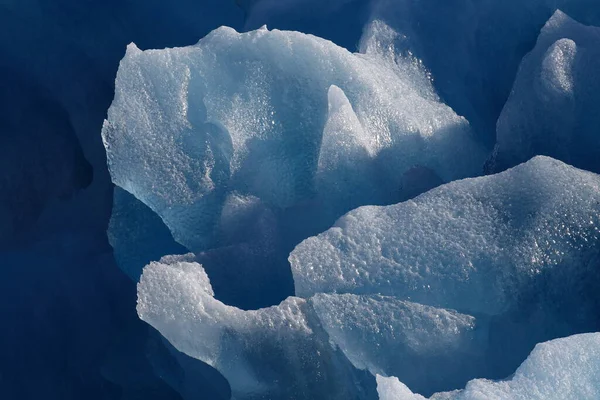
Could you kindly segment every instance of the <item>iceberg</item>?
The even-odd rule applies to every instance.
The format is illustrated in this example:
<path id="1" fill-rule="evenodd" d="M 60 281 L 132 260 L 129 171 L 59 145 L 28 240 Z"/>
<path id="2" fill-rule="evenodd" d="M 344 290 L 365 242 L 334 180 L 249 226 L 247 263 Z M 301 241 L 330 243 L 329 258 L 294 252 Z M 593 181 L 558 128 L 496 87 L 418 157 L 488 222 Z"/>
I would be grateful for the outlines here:
<path id="1" fill-rule="evenodd" d="M 319 166 L 331 170 L 336 159 L 328 146 L 340 140 L 328 136 L 343 135 L 332 130 L 348 129 L 350 147 L 364 150 L 365 158 L 354 160 L 358 168 L 371 164 L 378 169 L 383 185 L 395 191 L 402 173 L 417 164 L 433 170 L 444 182 L 479 174 L 484 153 L 472 139 L 468 123 L 439 101 L 430 85 L 418 86 L 395 64 L 374 55 L 353 54 L 322 39 L 294 32 L 270 31 L 266 29 L 240 34 L 229 28 L 220 28 L 191 47 L 142 52 L 132 44 L 121 63 L 116 84 L 116 94 L 103 129 L 103 136 L 113 181 L 155 211 L 165 222 L 177 241 L 193 251 L 203 250 L 215 245 L 214 230 L 224 202 L 229 194 L 254 196 L 269 206 L 284 210 L 324 194 L 315 192 L 315 174 Z M 389 200 L 382 197 L 370 199 L 376 204 Z M 339 208 L 342 213 L 354 204 L 341 204 Z M 349 183 L 345 190 L 361 191 Z M 325 140 L 324 154 L 320 154 L 321 140 Z"/>
<path id="2" fill-rule="evenodd" d="M 487 154 L 473 137 L 468 123 L 439 100 L 422 65 L 413 58 L 397 56 L 390 47 L 395 33 L 382 23 L 373 23 L 362 43 L 365 52 L 354 54 L 323 39 L 301 33 L 262 29 L 242 34 L 225 27 L 217 29 L 192 47 L 142 51 L 130 44 L 118 71 L 115 96 L 102 131 L 112 181 L 154 212 L 166 226 L 175 241 L 197 255 L 217 285 L 227 280 L 229 288 L 216 291 L 220 299 L 234 299 L 235 305 L 250 308 L 274 304 L 294 292 L 286 256 L 303 239 L 326 229 L 342 214 L 363 204 L 392 204 L 447 181 L 480 174 Z M 111 226 L 127 225 L 127 212 L 113 213 Z M 271 280 L 285 283 L 281 289 L 264 290 L 256 285 Z M 249 268 L 254 279 L 242 279 L 238 271 Z M 124 270 L 139 270 L 139 266 L 124 266 Z M 128 208 L 115 203 L 115 210 Z"/>
<path id="3" fill-rule="evenodd" d="M 554 340 L 537 345 L 532 352 L 510 379 L 502 381 L 492 381 L 484 379 L 477 379 L 469 382 L 463 390 L 435 394 L 429 399 L 436 400 L 501 400 L 505 399 L 528 400 L 594 399 L 600 397 L 600 386 L 598 380 L 598 371 L 600 367 L 600 333 L 587 333 Z M 424 396 L 412 393 L 398 378 L 377 376 L 377 387 L 380 400 L 425 400 Z"/>
<path id="4" fill-rule="evenodd" d="M 520 59 L 553 7 L 541 0 L 528 7 L 514 4 L 464 6 L 477 25 L 445 21 L 435 35 L 454 25 L 450 31 L 430 42 L 419 23 L 433 3 L 388 2 L 373 1 L 373 20 L 365 27 L 357 54 L 322 38 L 297 32 L 261 29 L 243 33 L 222 26 L 192 46 L 143 51 L 131 43 L 118 71 L 115 96 L 101 133 L 116 190 L 109 234 L 120 267 L 135 281 L 146 263 L 138 285 L 138 314 L 181 352 L 214 368 L 228 381 L 233 399 L 375 399 L 377 394 L 416 399 L 436 393 L 434 399 L 467 393 L 474 381 L 462 392 L 442 392 L 461 387 L 474 377 L 500 378 L 514 370 L 536 342 L 597 329 L 597 302 L 600 177 L 543 155 L 514 167 L 541 151 L 530 145 L 505 151 L 530 151 L 500 174 L 480 177 L 486 157 L 487 132 L 501 108 Z M 493 161 L 503 156 L 501 130 L 521 138 L 526 134 L 503 124 L 520 113 L 529 119 L 530 107 L 519 108 L 519 80 L 542 87 L 552 110 L 565 105 L 565 94 L 577 85 L 570 72 L 581 60 L 582 76 L 589 75 L 590 58 L 579 58 L 580 47 L 595 44 L 595 28 L 580 27 L 558 11 L 542 30 L 537 43 L 549 42 L 531 68 L 541 66 L 542 74 L 527 76 L 527 64 L 537 48 L 524 60 L 511 97 L 498 124 L 499 139 Z M 298 0 L 280 3 L 280 11 L 311 4 L 332 15 L 355 3 L 342 1 L 326 5 Z M 251 18 L 269 13 L 269 0 L 242 1 Z M 465 32 L 486 40 L 450 43 Z M 501 26 L 504 20 L 511 10 L 519 13 L 513 23 Z M 446 100 L 473 121 L 473 126 L 446 104 Z M 478 24 L 495 20 L 488 33 Z M 445 15 L 442 8 L 425 26 Z M 550 154 L 570 163 L 570 157 Z M 506 32 L 506 41 L 494 42 Z"/>
<path id="5" fill-rule="evenodd" d="M 523 58 L 510 96 L 503 109 L 497 124 L 497 143 L 492 157 L 488 162 L 488 170 L 498 171 L 514 166 L 538 154 L 548 155 L 578 167 L 600 173 L 600 163 L 597 156 L 600 146 L 597 130 L 600 121 L 595 110 L 600 102 L 600 82 L 594 74 L 600 66 L 600 28 L 582 25 L 558 10 L 542 29 L 535 48 Z"/>

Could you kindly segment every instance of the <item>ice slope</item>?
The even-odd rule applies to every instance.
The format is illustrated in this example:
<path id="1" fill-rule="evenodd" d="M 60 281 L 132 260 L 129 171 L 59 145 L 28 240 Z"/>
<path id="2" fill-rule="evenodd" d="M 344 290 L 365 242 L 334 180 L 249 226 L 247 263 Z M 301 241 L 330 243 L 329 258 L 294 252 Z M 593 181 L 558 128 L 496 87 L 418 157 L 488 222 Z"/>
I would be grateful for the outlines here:
<path id="1" fill-rule="evenodd" d="M 463 390 L 435 394 L 430 398 L 437 400 L 502 400 L 506 399 L 525 400 L 597 399 L 600 395 L 600 333 L 587 333 L 554 340 L 537 345 L 530 355 L 509 379 L 502 381 L 493 381 L 482 379 L 470 381 Z M 392 377 L 377 376 L 379 400 L 425 400 L 422 396 L 412 393 L 403 383 Z"/>
<path id="2" fill-rule="evenodd" d="M 600 199 L 600 177 L 546 157 L 536 157 L 530 161 L 500 174 L 449 183 L 406 202 L 384 207 L 364 206 L 345 215 L 329 230 L 298 245 L 290 256 L 297 296 L 307 297 L 320 292 L 370 294 L 379 293 L 435 306 L 453 308 L 462 312 L 495 315 L 506 311 L 519 300 L 519 295 L 540 277 L 562 285 L 579 284 L 578 279 L 593 271 L 598 253 L 598 206 Z"/>
<path id="3" fill-rule="evenodd" d="M 303 398 L 369 396 L 367 379 L 360 378 L 356 368 L 383 375 L 398 375 L 414 390 L 426 394 L 438 388 L 456 387 L 477 374 L 498 378 L 538 341 L 597 327 L 595 289 L 598 282 L 598 177 L 543 156 L 498 175 L 449 183 L 396 206 L 358 208 L 339 220 L 334 228 L 299 245 L 290 256 L 297 294 L 306 299 L 289 298 L 277 306 L 248 312 L 224 304 L 208 280 L 208 274 L 232 293 L 240 290 L 235 281 L 264 281 L 275 269 L 254 270 L 270 263 L 269 250 L 278 253 L 326 220 L 358 205 L 403 200 L 461 176 L 475 160 L 459 165 L 467 153 L 481 153 L 463 120 L 440 104 L 422 64 L 414 56 L 396 51 L 403 38 L 383 22 L 374 21 L 364 32 L 360 54 L 352 54 L 325 41 L 306 35 L 262 29 L 242 35 L 223 27 L 189 48 L 142 52 L 131 46 L 119 72 L 118 91 L 103 132 L 114 181 L 158 214 L 179 242 L 197 253 L 185 259 L 165 259 L 146 268 L 139 287 L 138 314 L 168 338 L 178 349 L 215 367 L 229 380 L 235 397 L 249 398 L 297 396 Z M 382 87 L 395 89 L 404 96 L 387 99 Z M 307 354 L 308 359 L 285 358 L 288 352 Z M 212 257 L 221 258 L 221 275 L 216 269 Z M 445 370 L 433 376 L 426 372 L 437 368 Z M 401 129 L 416 126 L 409 136 Z M 439 128 L 450 120 L 453 129 Z M 331 386 L 323 391 L 323 376 Z M 208 273 L 197 263 L 206 261 Z M 442 133 L 440 144 L 431 140 Z"/>
<path id="4" fill-rule="evenodd" d="M 504 107 L 497 124 L 497 142 L 493 157 L 488 163 L 490 168 L 497 171 L 502 170 L 522 162 L 537 154 L 549 155 L 580 168 L 600 173 L 600 165 L 597 154 L 600 149 L 599 120 L 596 110 L 600 101 L 600 81 L 595 73 L 600 66 L 600 28 L 585 26 L 575 21 L 561 11 L 557 11 L 543 28 L 534 49 L 523 59 L 510 97 Z"/>

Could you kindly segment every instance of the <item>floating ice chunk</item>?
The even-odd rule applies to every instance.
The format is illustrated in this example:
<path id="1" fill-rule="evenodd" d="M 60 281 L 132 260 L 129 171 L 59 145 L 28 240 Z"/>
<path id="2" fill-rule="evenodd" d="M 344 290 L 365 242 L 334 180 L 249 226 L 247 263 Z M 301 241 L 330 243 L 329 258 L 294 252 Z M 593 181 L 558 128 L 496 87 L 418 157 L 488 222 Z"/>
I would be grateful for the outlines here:
<path id="1" fill-rule="evenodd" d="M 600 333 L 587 333 L 554 340 L 537 345 L 530 355 L 509 380 L 496 382 L 483 379 L 471 380 L 464 390 L 437 394 L 430 398 L 436 400 L 503 400 L 507 399 L 524 400 L 596 399 L 600 397 Z M 378 375 L 377 380 L 380 400 L 419 400 L 424 398 L 418 394 L 414 394 L 402 383 L 395 378 L 385 378 Z"/>
<path id="2" fill-rule="evenodd" d="M 138 287 L 138 313 L 140 318 L 152 325 L 179 350 L 212 366 L 221 372 L 230 383 L 234 398 L 254 399 L 277 398 L 314 399 L 323 398 L 325 393 L 329 399 L 361 398 L 357 377 L 353 375 L 353 369 L 343 355 L 330 346 L 325 333 L 320 327 L 310 305 L 302 298 L 289 298 L 277 306 L 253 311 L 244 311 L 224 304 L 213 298 L 214 294 L 208 277 L 200 265 L 189 261 L 189 256 L 163 258 L 160 262 L 153 262 L 145 268 Z"/>
<path id="3" fill-rule="evenodd" d="M 398 196 L 401 174 L 416 165 L 432 169 L 444 182 L 478 174 L 485 154 L 472 139 L 468 122 L 438 100 L 428 79 L 414 80 L 415 70 L 408 73 L 392 61 L 377 54 L 353 54 L 325 40 L 295 32 L 270 31 L 266 29 L 240 34 L 229 28 L 219 28 L 194 46 L 143 52 L 131 44 L 117 74 L 115 98 L 102 131 L 112 180 L 155 211 L 167 225 L 178 242 L 195 251 L 218 246 L 215 236 L 224 202 L 230 192 L 256 197 L 270 208 L 285 209 L 309 202 L 330 188 L 322 183 L 332 181 L 336 170 L 344 177 L 358 170 L 356 180 L 343 186 L 347 197 L 360 196 L 364 185 L 371 181 L 368 170 L 376 168 L 382 188 Z M 389 199 L 374 195 L 367 201 L 372 204 L 386 203 Z M 317 201 L 306 221 L 316 219 L 320 206 Z M 353 205 L 341 203 L 335 214 L 339 216 Z M 324 178 L 323 171 L 329 171 L 330 177 Z M 341 142 L 353 145 L 339 147 Z"/>
<path id="4" fill-rule="evenodd" d="M 475 318 L 448 310 L 434 308 L 389 297 L 374 295 L 369 296 L 317 294 L 310 301 L 323 327 L 328 334 L 331 342 L 336 344 L 352 363 L 359 369 L 366 369 L 375 374 L 398 376 L 414 390 L 432 392 L 460 386 L 471 377 L 476 376 L 474 368 L 480 360 L 479 349 L 475 349 Z M 435 369 L 440 372 L 432 373 Z"/>
<path id="5" fill-rule="evenodd" d="M 523 59 L 510 96 L 497 123 L 497 142 L 494 154 L 488 164 L 490 170 L 499 171 L 522 162 L 537 154 L 549 155 L 580 168 L 600 172 L 600 164 L 597 155 L 600 150 L 600 137 L 597 129 L 600 123 L 600 117 L 596 111 L 600 102 L 600 79 L 596 76 L 600 66 L 600 28 L 585 26 L 573 20 L 560 11 L 556 12 L 543 28 L 534 49 Z"/>
<path id="6" fill-rule="evenodd" d="M 298 245 L 290 255 L 297 296 L 307 297 L 320 292 L 367 294 L 379 293 L 438 307 L 452 308 L 465 313 L 498 314 L 504 312 L 522 298 L 525 290 L 535 290 L 537 284 L 554 288 L 537 293 L 534 298 L 552 295 L 578 286 L 594 275 L 593 260 L 598 251 L 600 198 L 600 177 L 546 157 L 536 157 L 530 161 L 500 174 L 448 183 L 409 201 L 386 207 L 364 206 L 345 215 L 329 230 Z M 588 295 L 582 290 L 573 292 L 573 298 Z"/>

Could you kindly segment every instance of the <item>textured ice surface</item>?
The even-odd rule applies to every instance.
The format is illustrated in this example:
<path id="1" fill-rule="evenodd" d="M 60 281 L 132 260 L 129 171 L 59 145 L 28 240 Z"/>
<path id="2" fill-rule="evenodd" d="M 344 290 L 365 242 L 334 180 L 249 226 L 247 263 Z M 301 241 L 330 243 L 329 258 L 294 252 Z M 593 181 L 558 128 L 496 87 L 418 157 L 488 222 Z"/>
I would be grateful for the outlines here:
<path id="1" fill-rule="evenodd" d="M 600 173 L 600 162 L 597 157 L 600 150 L 600 136 L 598 132 L 600 117 L 596 111 L 600 102 L 600 80 L 596 73 L 600 68 L 600 28 L 584 26 L 573 20 L 561 11 L 557 11 L 543 28 L 534 49 L 523 59 L 510 96 L 500 116 L 497 126 L 497 144 L 489 168 L 500 170 L 516 165 L 537 154 L 548 155 L 578 167 Z"/>
<path id="2" fill-rule="evenodd" d="M 373 398 L 368 375 L 353 369 L 367 370 L 373 374 L 393 374 L 400 377 L 415 389 L 428 391 L 457 387 L 474 375 L 473 366 L 477 366 L 481 355 L 475 339 L 475 318 L 448 310 L 443 310 L 382 296 L 320 294 L 308 299 L 290 297 L 277 306 L 247 311 L 226 305 L 214 298 L 214 292 L 204 269 L 189 256 L 165 257 L 146 266 L 138 287 L 138 312 L 141 318 L 159 330 L 177 349 L 216 368 L 228 379 L 234 395 L 243 398 L 286 398 L 309 399 L 332 398 Z M 436 368 L 443 369 L 434 375 L 428 372 Z"/>
<path id="3" fill-rule="evenodd" d="M 475 321 L 473 317 L 448 310 L 434 308 L 389 297 L 375 295 L 329 294 L 317 294 L 309 300 L 329 337 L 330 342 L 335 343 L 353 364 L 360 369 L 365 369 L 374 374 L 398 376 L 414 390 L 435 391 L 459 386 L 475 373 L 474 367 L 480 367 L 480 350 L 476 338 Z M 436 369 L 439 373 L 430 373 Z"/>
<path id="4" fill-rule="evenodd" d="M 468 123 L 439 101 L 423 71 L 398 65 L 392 57 L 378 53 L 376 44 L 369 46 L 370 54 L 353 54 L 325 40 L 295 32 L 270 31 L 266 29 L 240 34 L 229 28 L 220 28 L 191 47 L 142 52 L 131 44 L 118 72 L 115 97 L 103 130 L 112 180 L 158 213 L 172 232 L 175 239 L 191 250 L 205 249 L 215 245 L 214 234 L 224 202 L 229 193 L 255 197 L 268 206 L 281 210 L 301 206 L 295 214 L 305 212 L 307 221 L 315 220 L 321 209 L 309 202 L 328 202 L 329 190 L 317 190 L 316 175 L 326 182 L 337 173 L 340 178 L 351 177 L 358 171 L 365 175 L 348 180 L 338 179 L 338 191 L 360 194 L 374 192 L 376 184 L 388 192 L 369 198 L 371 204 L 381 204 L 399 197 L 401 175 L 416 164 L 431 169 L 444 182 L 479 173 L 483 153 L 473 141 Z M 349 200 L 337 205 L 337 216 L 356 205 Z M 375 182 L 368 175 L 370 167 L 377 171 L 379 181 Z M 371 43 L 377 39 L 378 34 L 372 34 Z M 347 157 L 358 157 L 349 163 Z"/>
<path id="5" fill-rule="evenodd" d="M 360 29 L 355 26 L 369 20 L 380 20 L 391 26 L 400 33 L 396 41 L 397 53 L 411 53 L 422 60 L 434 79 L 434 85 L 444 100 L 460 115 L 464 115 L 470 122 L 479 136 L 491 147 L 493 143 L 496 121 L 509 94 L 522 57 L 533 48 L 540 29 L 558 8 L 584 23 L 600 24 L 600 11 L 595 0 L 532 0 L 525 2 L 517 0 L 468 2 L 452 0 L 441 3 L 436 0 L 335 0 L 324 2 L 313 0 L 240 0 L 248 10 L 247 26 L 253 29 L 267 22 L 268 26 L 298 30 L 327 38 L 354 51 Z"/>
<path id="6" fill-rule="evenodd" d="M 379 400 L 425 400 L 425 398 L 417 393 L 413 393 L 406 385 L 395 377 L 387 377 L 380 375 L 376 375 L 377 389 L 379 396 Z"/>
<path id="7" fill-rule="evenodd" d="M 452 182 L 406 202 L 384 207 L 366 206 L 353 211 L 343 217 L 329 230 L 298 245 L 290 256 L 297 294 L 304 297 L 321 292 L 369 294 L 378 293 L 431 305 L 452 308 L 463 312 L 493 315 L 504 312 L 519 300 L 518 294 L 531 285 L 577 285 L 581 277 L 593 270 L 598 251 L 598 215 L 600 200 L 600 177 L 546 157 L 536 157 L 529 162 L 497 175 Z"/>
<path id="8" fill-rule="evenodd" d="M 154 262 L 145 268 L 138 287 L 138 312 L 141 318 L 155 327 L 179 350 L 217 368 L 231 384 L 233 398 L 256 399 L 316 399 L 320 398 L 341 399 L 364 398 L 352 372 L 350 363 L 337 351 L 331 347 L 310 306 L 303 298 L 289 298 L 279 305 L 254 311 L 245 311 L 224 304 L 213 298 L 213 292 L 207 275 L 199 264 L 185 261 L 186 256 L 165 258 L 159 262 Z"/>
<path id="9" fill-rule="evenodd" d="M 480 137 L 492 145 L 495 131 L 496 121 L 509 94 L 521 59 L 534 45 L 540 29 L 558 7 L 573 17 L 585 23 L 600 23 L 600 9 L 595 0 L 562 0 L 448 1 L 442 3 L 436 0 L 413 1 L 409 0 L 371 0 L 372 18 L 384 21 L 401 34 L 397 41 L 399 52 L 410 52 L 423 61 L 434 78 L 434 84 L 440 95 L 457 113 L 466 117 Z"/>
<path id="10" fill-rule="evenodd" d="M 470 381 L 464 390 L 433 395 L 430 399 L 441 400 L 503 400 L 508 399 L 523 400 L 595 399 L 600 397 L 600 333 L 590 333 L 571 336 L 538 344 L 529 356 L 510 379 L 503 381 L 493 381 L 482 379 Z M 388 378 L 377 376 L 379 400 L 421 400 L 425 397 L 412 393 L 403 383 L 392 377 Z"/>

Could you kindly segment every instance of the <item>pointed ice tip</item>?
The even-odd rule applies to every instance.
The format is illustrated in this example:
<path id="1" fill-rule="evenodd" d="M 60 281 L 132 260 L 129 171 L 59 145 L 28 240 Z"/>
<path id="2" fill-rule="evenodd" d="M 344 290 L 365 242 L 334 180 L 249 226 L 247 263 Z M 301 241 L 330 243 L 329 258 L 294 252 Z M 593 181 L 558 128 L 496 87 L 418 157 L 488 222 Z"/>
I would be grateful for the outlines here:
<path id="1" fill-rule="evenodd" d="M 135 54 L 140 53 L 142 52 L 133 41 L 131 43 L 127 45 L 126 51 L 126 55 L 131 55 Z"/>
<path id="2" fill-rule="evenodd" d="M 559 9 L 557 9 L 551 17 L 550 19 L 557 19 L 566 18 L 570 18 L 568 15 L 561 10 Z"/>
<path id="3" fill-rule="evenodd" d="M 559 9 L 558 8 L 546 23 L 543 29 L 547 29 L 549 27 L 556 26 L 560 26 L 566 23 L 573 22 L 575 22 L 571 17 Z"/>
<path id="4" fill-rule="evenodd" d="M 262 31 L 268 31 L 268 28 L 266 24 L 262 26 L 257 30 Z"/>
<path id="5" fill-rule="evenodd" d="M 347 106 L 351 107 L 350 102 L 345 93 L 342 89 L 335 85 L 331 85 L 328 91 L 328 95 L 329 111 L 332 112 L 336 112 L 342 108 Z"/>

